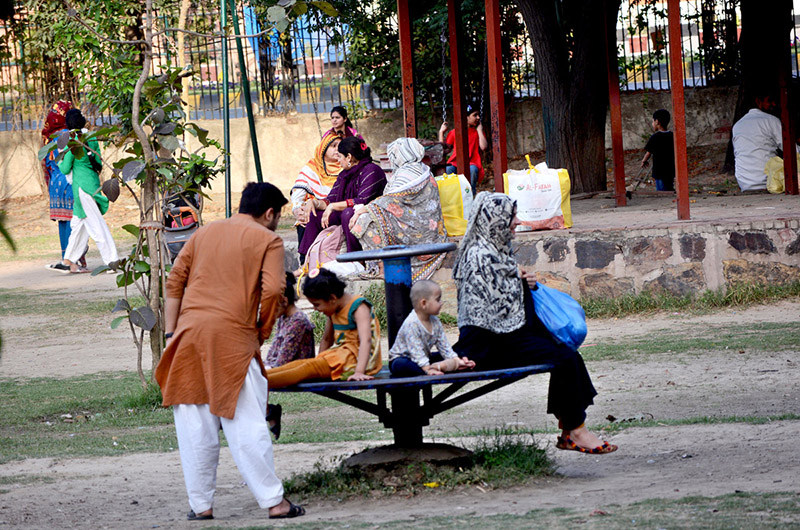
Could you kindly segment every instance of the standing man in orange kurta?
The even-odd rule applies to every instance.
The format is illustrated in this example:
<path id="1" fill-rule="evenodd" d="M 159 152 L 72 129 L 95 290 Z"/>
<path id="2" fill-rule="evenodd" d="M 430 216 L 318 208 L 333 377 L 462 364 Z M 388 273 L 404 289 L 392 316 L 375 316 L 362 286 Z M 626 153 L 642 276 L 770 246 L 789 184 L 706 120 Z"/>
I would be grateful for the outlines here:
<path id="1" fill-rule="evenodd" d="M 285 282 L 283 241 L 275 234 L 282 208 L 288 201 L 276 187 L 268 183 L 249 183 L 243 191 L 238 214 L 228 219 L 213 222 L 199 229 L 182 249 L 167 281 L 167 296 L 165 308 L 167 347 L 154 375 L 162 390 L 163 406 L 172 406 L 185 481 L 190 505 L 189 520 L 213 519 L 213 507 L 219 451 L 219 429 L 223 429 L 236 465 L 261 508 L 268 509 L 270 518 L 296 517 L 305 513 L 303 508 L 284 499 L 282 482 L 275 475 L 272 444 L 265 418 L 267 399 L 267 381 L 259 347 L 269 337 L 281 304 Z"/>

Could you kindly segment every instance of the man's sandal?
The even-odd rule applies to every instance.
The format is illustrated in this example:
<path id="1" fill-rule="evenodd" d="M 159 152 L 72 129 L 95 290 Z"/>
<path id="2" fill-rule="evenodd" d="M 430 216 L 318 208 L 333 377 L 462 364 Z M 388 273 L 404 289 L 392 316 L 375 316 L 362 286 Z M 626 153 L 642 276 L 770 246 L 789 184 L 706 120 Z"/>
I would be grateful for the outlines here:
<path id="1" fill-rule="evenodd" d="M 618 445 L 609 444 L 608 442 L 604 441 L 602 445 L 589 449 L 578 446 L 575 442 L 570 439 L 569 435 L 565 435 L 564 437 L 558 436 L 556 446 L 557 449 L 575 451 L 587 454 L 606 454 L 614 452 L 618 449 Z"/>
<path id="2" fill-rule="evenodd" d="M 287 500 L 290 505 L 289 511 L 287 513 L 278 515 L 269 515 L 269 519 L 273 519 L 294 518 L 300 516 L 305 515 L 306 511 L 302 506 L 293 504 L 292 502 Z"/>
<path id="3" fill-rule="evenodd" d="M 187 520 L 192 521 L 206 520 L 210 520 L 214 519 L 214 518 L 213 514 L 199 515 L 197 515 L 193 510 L 187 513 Z"/>

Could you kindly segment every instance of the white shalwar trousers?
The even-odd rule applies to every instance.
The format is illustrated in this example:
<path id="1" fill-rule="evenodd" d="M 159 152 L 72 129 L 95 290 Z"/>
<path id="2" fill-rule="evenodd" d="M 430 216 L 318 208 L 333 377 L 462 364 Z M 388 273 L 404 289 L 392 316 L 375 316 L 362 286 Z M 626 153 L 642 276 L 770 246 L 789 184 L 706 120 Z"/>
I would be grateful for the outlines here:
<path id="1" fill-rule="evenodd" d="M 71 232 L 68 244 L 63 257 L 73 263 L 77 262 L 84 253 L 90 237 L 95 241 L 104 263 L 108 264 L 119 259 L 117 249 L 111 233 L 93 198 L 83 190 L 79 189 L 79 199 L 86 215 L 85 219 L 73 216 L 70 222 Z"/>
<path id="2" fill-rule="evenodd" d="M 282 483 L 275 474 L 272 442 L 265 417 L 267 401 L 267 381 L 263 376 L 257 361 L 252 359 L 238 399 L 233 419 L 214 416 L 209 409 L 209 405 L 174 405 L 173 410 L 182 467 L 191 509 L 197 514 L 212 508 L 216 484 L 216 473 L 220 450 L 219 431 L 221 425 L 235 463 L 247 485 L 262 509 L 273 507 L 282 501 L 284 492 Z"/>

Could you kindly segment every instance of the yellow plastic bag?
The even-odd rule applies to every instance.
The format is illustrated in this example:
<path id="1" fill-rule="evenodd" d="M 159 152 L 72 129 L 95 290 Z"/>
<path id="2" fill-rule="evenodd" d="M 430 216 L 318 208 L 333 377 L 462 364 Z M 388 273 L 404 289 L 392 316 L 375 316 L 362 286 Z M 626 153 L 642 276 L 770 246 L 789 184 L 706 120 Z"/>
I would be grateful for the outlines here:
<path id="1" fill-rule="evenodd" d="M 448 236 L 461 236 L 465 234 L 472 202 L 472 194 L 471 185 L 464 175 L 447 174 L 436 177 L 444 223 Z"/>
<path id="2" fill-rule="evenodd" d="M 767 176 L 766 188 L 770 193 L 777 194 L 785 193 L 785 183 L 784 162 L 782 158 L 776 156 L 769 159 L 766 164 L 764 170 Z M 798 155 L 798 163 L 800 166 L 800 155 Z"/>

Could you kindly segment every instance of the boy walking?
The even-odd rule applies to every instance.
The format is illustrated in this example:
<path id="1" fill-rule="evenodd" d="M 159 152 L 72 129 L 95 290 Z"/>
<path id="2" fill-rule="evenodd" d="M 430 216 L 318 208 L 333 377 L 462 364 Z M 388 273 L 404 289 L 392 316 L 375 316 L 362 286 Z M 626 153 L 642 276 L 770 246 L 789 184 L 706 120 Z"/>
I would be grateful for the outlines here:
<path id="1" fill-rule="evenodd" d="M 673 132 L 667 129 L 671 118 L 670 114 L 665 108 L 654 111 L 652 125 L 654 133 L 649 139 L 644 148 L 646 152 L 641 163 L 642 168 L 646 168 L 652 155 L 653 161 L 653 168 L 652 172 L 656 185 L 656 191 L 674 191 L 675 168 Z"/>

